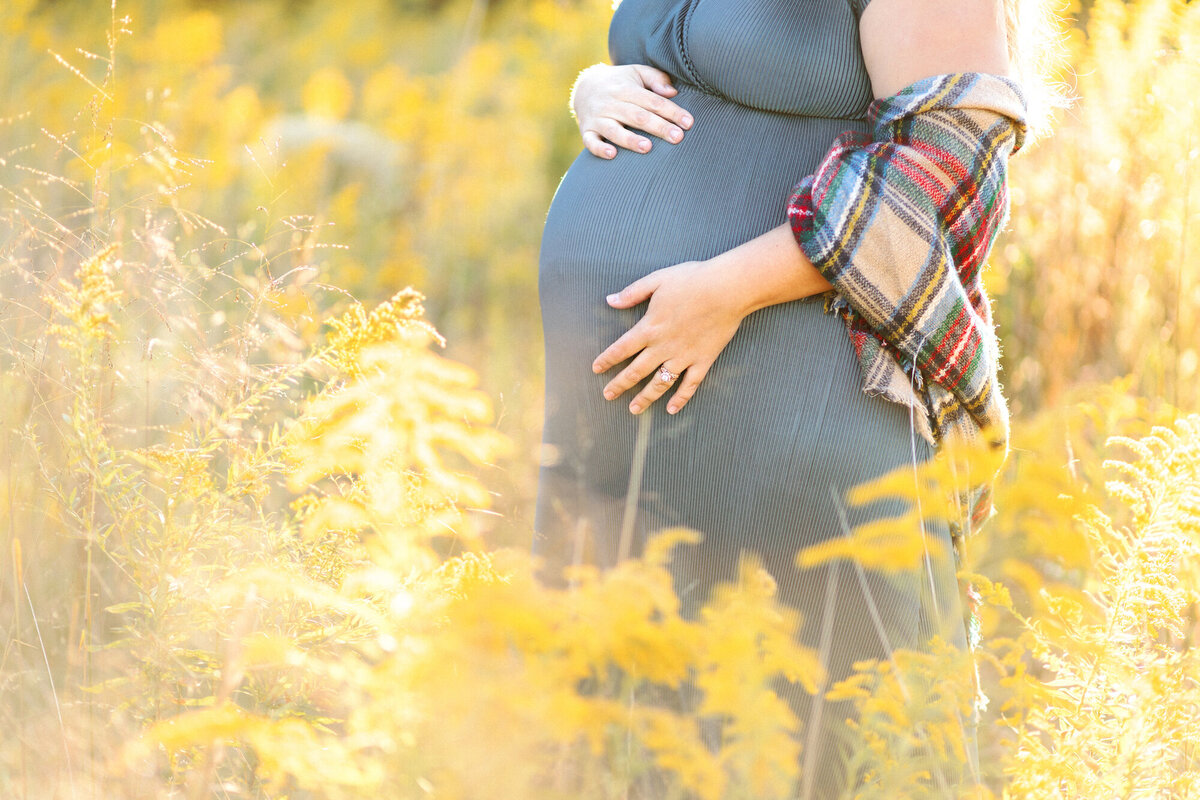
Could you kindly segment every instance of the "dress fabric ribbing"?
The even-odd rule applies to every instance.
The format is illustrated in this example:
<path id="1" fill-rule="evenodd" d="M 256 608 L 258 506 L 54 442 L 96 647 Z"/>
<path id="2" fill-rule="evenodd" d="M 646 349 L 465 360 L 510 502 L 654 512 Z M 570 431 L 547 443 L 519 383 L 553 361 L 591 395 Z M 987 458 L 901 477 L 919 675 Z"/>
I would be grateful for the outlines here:
<path id="1" fill-rule="evenodd" d="M 905 585 L 843 564 L 802 571 L 793 563 L 796 552 L 900 507 L 894 503 L 848 506 L 842 492 L 898 466 L 929 459 L 932 449 L 914 430 L 908 408 L 862 393 L 859 368 L 844 326 L 814 298 L 770 306 L 747 317 L 689 404 L 677 415 L 667 415 L 663 398 L 638 418 L 627 410 L 633 392 L 609 403 L 600 392 L 616 370 L 597 377 L 589 367 L 596 356 L 635 323 L 646 307 L 614 311 L 603 298 L 655 269 L 717 255 L 786 222 L 785 207 L 795 182 L 813 171 L 838 132 L 869 130 L 864 117 L 872 96 L 856 30 L 865 0 L 624 0 L 613 15 L 608 42 L 613 64 L 648 63 L 669 73 L 695 123 L 677 146 L 656 139 L 650 154 L 621 151 L 609 162 L 582 151 L 561 181 L 547 215 L 540 253 L 539 287 L 546 346 L 546 413 L 534 549 L 554 568 L 579 561 L 612 564 L 625 528 L 635 554 L 650 532 L 683 525 L 704 535 L 701 544 L 678 550 L 670 567 L 686 613 L 695 613 L 716 583 L 736 579 L 740 551 L 753 551 L 777 580 L 779 600 L 801 611 L 803 643 L 817 648 L 823 621 L 831 621 L 823 658 L 833 679 L 845 676 L 857 660 L 885 657 L 890 648 L 919 646 L 935 630 L 962 647 L 965 641 L 952 563 L 932 561 L 922 581 Z M 840 760 L 842 708 L 824 707 L 820 715 L 802 690 L 788 689 L 789 699 L 803 722 L 809 798 L 837 797 L 848 783 Z M 951 547 L 944 526 L 932 525 L 929 532 Z"/>

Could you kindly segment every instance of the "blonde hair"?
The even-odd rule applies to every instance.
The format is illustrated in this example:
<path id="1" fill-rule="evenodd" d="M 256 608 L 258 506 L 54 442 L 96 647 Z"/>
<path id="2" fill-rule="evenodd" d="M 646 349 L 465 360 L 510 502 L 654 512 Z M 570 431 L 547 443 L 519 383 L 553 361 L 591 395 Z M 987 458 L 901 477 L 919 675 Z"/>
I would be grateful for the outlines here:
<path id="1" fill-rule="evenodd" d="M 1043 138 L 1052 131 L 1056 110 L 1069 107 L 1074 99 L 1069 85 L 1064 81 L 1069 70 L 1066 43 L 1068 21 L 1060 14 L 1067 6 L 1066 0 L 1002 0 L 1005 15 L 1008 55 L 1028 100 L 1028 126 L 1027 145 Z"/>

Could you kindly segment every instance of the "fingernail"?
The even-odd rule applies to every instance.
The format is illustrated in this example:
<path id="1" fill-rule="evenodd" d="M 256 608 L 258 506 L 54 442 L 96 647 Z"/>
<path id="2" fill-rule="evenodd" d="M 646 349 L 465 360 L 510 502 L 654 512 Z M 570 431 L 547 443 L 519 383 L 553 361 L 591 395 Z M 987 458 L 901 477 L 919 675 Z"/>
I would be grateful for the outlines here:
<path id="1" fill-rule="evenodd" d="M 684 115 L 682 118 L 681 123 L 684 128 L 690 128 L 693 123 L 693 118 L 689 115 Z"/>
<path id="2" fill-rule="evenodd" d="M 677 405 L 668 405 L 667 410 L 669 414 L 673 415 L 677 413 L 679 409 Z"/>
<path id="3" fill-rule="evenodd" d="M 605 390 L 603 395 L 606 400 L 610 400 L 614 399 L 615 395 L 614 391 L 609 390 Z"/>
<path id="4" fill-rule="evenodd" d="M 600 364 L 593 364 L 592 367 L 594 373 L 599 373 L 604 371 Z"/>
<path id="5" fill-rule="evenodd" d="M 606 300 L 610 304 L 615 304 L 619 299 L 619 294 L 615 293 L 607 296 Z"/>
<path id="6" fill-rule="evenodd" d="M 636 402 L 630 405 L 630 412 L 636 415 L 641 413 L 643 409 L 641 405 Z"/>
<path id="7" fill-rule="evenodd" d="M 615 149 L 610 148 L 606 148 L 603 152 L 607 158 L 611 158 L 615 157 L 616 153 Z"/>
<path id="8" fill-rule="evenodd" d="M 680 141 L 683 135 L 682 129 L 675 128 L 671 128 L 668 133 L 668 137 L 670 141 L 675 142 Z"/>
<path id="9" fill-rule="evenodd" d="M 638 143 L 638 147 L 641 152 L 646 152 L 650 150 L 651 144 L 648 140 L 640 140 Z"/>

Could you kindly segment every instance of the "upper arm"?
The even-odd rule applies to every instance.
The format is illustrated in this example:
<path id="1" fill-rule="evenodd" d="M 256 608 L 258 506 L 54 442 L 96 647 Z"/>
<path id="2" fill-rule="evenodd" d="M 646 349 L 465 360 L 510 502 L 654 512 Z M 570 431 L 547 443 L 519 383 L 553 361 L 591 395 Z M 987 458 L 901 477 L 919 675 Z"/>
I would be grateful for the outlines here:
<path id="1" fill-rule="evenodd" d="M 859 22 L 860 41 L 864 60 L 876 98 L 887 97 L 921 79 L 935 75 L 960 72 L 982 72 L 1012 77 L 1012 70 L 1008 56 L 1004 0 L 868 0 Z"/>

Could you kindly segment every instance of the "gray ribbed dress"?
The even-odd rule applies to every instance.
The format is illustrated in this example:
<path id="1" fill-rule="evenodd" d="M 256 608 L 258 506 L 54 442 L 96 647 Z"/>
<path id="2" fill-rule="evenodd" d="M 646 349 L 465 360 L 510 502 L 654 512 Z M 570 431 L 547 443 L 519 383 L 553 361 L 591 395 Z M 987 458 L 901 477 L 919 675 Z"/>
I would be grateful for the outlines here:
<path id="1" fill-rule="evenodd" d="M 868 129 L 864 114 L 873 97 L 858 41 L 857 20 L 868 0 L 623 0 L 610 24 L 609 45 L 612 62 L 651 64 L 669 73 L 680 93 L 673 99 L 696 120 L 679 145 L 658 141 L 647 155 L 623 150 L 610 162 L 582 152 L 564 176 L 547 215 L 540 255 L 540 297 L 546 344 L 545 454 L 539 487 L 535 549 L 554 567 L 580 560 L 612 564 L 624 529 L 636 553 L 648 532 L 667 526 L 687 526 L 703 533 L 703 544 L 679 550 L 672 566 L 677 588 L 689 613 L 699 607 L 715 582 L 734 579 L 740 550 L 756 551 L 777 580 L 781 600 L 801 611 L 805 644 L 823 649 L 833 679 L 846 675 L 856 659 L 885 657 L 888 647 L 915 647 L 936 628 L 963 645 L 963 628 L 952 566 L 935 562 L 919 584 L 905 587 L 845 564 L 802 572 L 793 564 L 796 551 L 891 509 L 846 507 L 842 491 L 903 464 L 931 457 L 931 447 L 913 430 L 908 409 L 862 392 L 859 368 L 844 326 L 815 298 L 775 305 L 748 316 L 689 404 L 675 417 L 665 413 L 665 397 L 638 418 L 627 410 L 633 391 L 609 403 L 600 392 L 616 371 L 596 376 L 589 367 L 596 356 L 635 323 L 646 307 L 613 311 L 604 298 L 654 269 L 714 256 L 782 224 L 793 185 L 815 168 L 838 132 Z M 848 709 L 812 702 L 801 690 L 788 693 L 803 722 L 808 785 L 797 787 L 797 797 L 835 797 L 845 785 L 837 728 Z"/>

